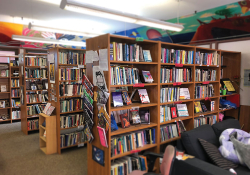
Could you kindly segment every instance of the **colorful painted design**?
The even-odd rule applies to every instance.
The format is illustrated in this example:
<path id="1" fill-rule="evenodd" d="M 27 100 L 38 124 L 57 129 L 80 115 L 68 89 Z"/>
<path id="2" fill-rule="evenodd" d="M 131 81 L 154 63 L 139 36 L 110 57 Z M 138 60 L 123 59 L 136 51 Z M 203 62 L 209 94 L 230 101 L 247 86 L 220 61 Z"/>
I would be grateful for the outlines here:
<path id="1" fill-rule="evenodd" d="M 128 30 L 138 33 L 139 36 L 145 39 L 160 40 L 166 42 L 180 43 L 187 44 L 191 44 L 208 41 L 212 41 L 222 39 L 228 39 L 234 37 L 243 37 L 250 34 L 250 0 L 246 0 L 218 7 L 193 14 L 182 16 L 179 18 L 179 22 L 185 27 L 181 32 L 167 31 L 155 28 L 147 27 L 141 27 L 134 29 Z M 166 22 L 177 23 L 177 18 L 168 20 Z M 125 31 L 117 33 L 118 34 L 124 35 Z M 131 37 L 136 37 L 135 35 Z"/>
<path id="2" fill-rule="evenodd" d="M 18 46 L 17 42 L 13 42 L 12 37 L 13 33 L 15 35 L 22 35 L 22 33 L 23 25 L 11 23 L 4 22 L 0 22 L 0 45 L 5 45 L 5 43 L 8 43 L 9 46 Z"/>

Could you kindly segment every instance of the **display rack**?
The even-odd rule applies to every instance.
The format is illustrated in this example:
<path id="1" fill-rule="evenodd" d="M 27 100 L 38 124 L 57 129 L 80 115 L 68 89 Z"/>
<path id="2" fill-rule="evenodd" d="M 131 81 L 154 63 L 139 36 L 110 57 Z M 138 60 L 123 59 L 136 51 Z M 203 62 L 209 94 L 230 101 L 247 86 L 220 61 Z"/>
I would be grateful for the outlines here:
<path id="1" fill-rule="evenodd" d="M 42 58 L 46 59 L 47 57 L 47 50 L 45 49 L 36 49 L 28 48 L 26 49 L 21 49 L 20 52 L 20 59 L 19 57 L 20 62 L 19 67 L 20 65 L 20 71 L 19 73 L 20 79 L 21 109 L 21 129 L 23 133 L 27 135 L 35 131 L 39 131 L 39 114 L 37 109 L 38 108 L 34 106 L 33 111 L 31 115 L 30 116 L 30 112 L 28 116 L 28 108 L 31 108 L 32 105 L 46 105 L 47 101 L 42 100 L 42 101 L 37 98 L 36 97 L 36 102 L 32 101 L 26 97 L 28 96 L 26 95 L 33 94 L 45 94 L 47 93 L 47 89 L 45 87 L 45 83 L 43 89 L 39 90 L 38 91 L 37 81 L 47 81 L 47 77 L 41 78 L 40 77 L 36 78 L 30 78 L 29 74 L 27 73 L 30 71 L 34 71 L 47 70 L 48 73 L 48 67 L 43 65 L 41 65 L 40 61 L 39 63 L 35 61 L 35 59 Z M 36 89 L 31 90 L 30 87 L 32 83 L 36 84 Z M 28 59 L 33 61 L 28 63 Z M 31 83 L 26 83 L 29 82 Z"/>
<path id="2" fill-rule="evenodd" d="M 75 83 L 82 84 L 82 80 L 80 75 L 79 75 L 77 80 L 68 80 L 62 79 L 63 75 L 64 74 L 58 73 L 63 69 L 76 69 L 84 73 L 86 68 L 84 64 L 64 64 L 60 62 L 61 59 L 60 52 L 65 53 L 63 52 L 68 52 L 68 53 L 72 52 L 80 54 L 80 53 L 84 54 L 84 58 L 83 58 L 85 61 L 85 50 L 83 49 L 78 49 L 58 48 L 48 49 L 48 57 L 52 59 L 48 59 L 48 65 L 50 65 L 49 80 L 49 101 L 51 105 L 55 107 L 56 122 L 56 126 L 57 132 L 56 131 L 57 147 L 57 154 L 61 154 L 62 150 L 73 147 L 80 147 L 86 145 L 86 141 L 82 142 L 78 142 L 74 144 L 70 144 L 69 146 L 62 146 L 62 144 L 61 135 L 75 132 L 79 129 L 83 129 L 84 126 L 82 125 L 70 127 L 61 128 L 61 117 L 63 116 L 70 115 L 79 114 L 83 115 L 83 109 L 77 110 L 71 110 L 67 112 L 61 112 L 61 103 L 60 105 L 61 100 L 63 100 L 68 99 L 66 100 L 75 99 L 81 99 L 81 94 L 79 94 L 71 96 L 60 95 L 60 91 L 59 87 L 61 84 L 70 83 Z M 67 57 L 66 60 L 68 59 L 70 57 Z M 61 77 L 58 75 L 61 74 Z M 72 60 L 76 60 L 75 58 Z"/>
<path id="3" fill-rule="evenodd" d="M 195 118 L 212 114 L 216 115 L 219 122 L 219 102 L 220 94 L 219 90 L 220 82 L 220 73 L 221 65 L 209 65 L 210 66 L 191 64 L 183 64 L 179 65 L 172 63 L 161 63 L 161 48 L 175 49 L 179 50 L 194 51 L 192 52 L 200 51 L 206 53 L 217 53 L 220 61 L 220 54 L 224 55 L 233 60 L 237 59 L 237 70 L 240 70 L 240 52 L 229 52 L 192 46 L 182 45 L 148 40 L 138 41 L 134 38 L 128 38 L 128 37 L 106 34 L 86 40 L 87 46 L 87 51 L 93 50 L 98 52 L 99 49 L 108 49 L 108 63 L 109 71 L 104 71 L 105 79 L 109 93 L 111 93 L 111 88 L 118 88 L 123 86 L 131 88 L 128 91 L 132 91 L 134 85 L 111 85 L 110 74 L 111 73 L 110 66 L 112 64 L 129 65 L 137 68 L 140 70 L 149 70 L 154 80 L 153 84 L 144 84 L 144 88 L 147 89 L 150 101 L 150 104 L 132 103 L 132 105 L 120 107 L 111 107 L 111 95 L 106 106 L 107 111 L 109 114 L 113 111 L 117 111 L 121 110 L 130 109 L 134 107 L 147 108 L 150 110 L 150 125 L 131 126 L 125 129 L 118 127 L 118 131 L 111 132 L 110 128 L 106 135 L 108 146 L 108 148 L 102 146 L 100 142 L 97 127 L 97 113 L 96 102 L 94 102 L 94 122 L 93 131 L 94 141 L 88 144 L 88 174 L 93 175 L 91 174 L 109 175 L 111 171 L 111 163 L 118 158 L 134 154 L 135 152 L 146 151 L 150 151 L 158 153 L 162 151 L 161 146 L 164 147 L 169 143 L 181 138 L 177 137 L 161 142 L 160 139 L 160 127 L 166 124 L 174 123 L 177 121 L 182 120 L 187 130 L 190 130 L 194 128 L 194 122 Z M 185 87 L 189 89 L 190 95 L 190 99 L 177 102 L 177 103 L 183 103 L 187 104 L 189 115 L 188 117 L 180 117 L 164 122 L 160 123 L 160 105 L 175 104 L 176 102 L 172 102 L 160 103 L 160 88 L 163 86 Z M 127 152 L 111 157 L 111 137 L 117 136 L 131 132 L 142 130 L 148 128 L 156 128 L 156 143 L 144 146 L 130 152 Z M 119 61 L 110 61 L 110 44 L 113 42 L 131 44 L 137 44 L 146 50 L 150 50 L 152 59 L 152 62 L 141 62 Z M 160 70 L 162 66 L 190 68 L 192 69 L 192 82 L 184 82 L 180 84 L 170 83 L 160 83 Z M 216 70 L 216 80 L 208 82 L 195 82 L 195 69 L 204 68 Z M 201 84 L 212 84 L 214 88 L 214 97 L 195 99 L 194 95 L 195 93 L 195 86 L 200 83 Z M 204 101 L 205 104 L 210 100 L 216 101 L 214 110 L 209 112 L 196 114 L 194 111 L 194 103 L 197 101 Z M 104 167 L 93 160 L 92 153 L 93 145 L 94 146 L 104 151 Z M 92 63 L 87 63 L 87 75 L 92 83 L 93 81 L 93 75 L 92 66 L 98 66 L 97 61 Z M 156 164 L 156 171 L 159 171 L 159 161 Z M 195 53 L 193 58 L 195 61 Z"/>

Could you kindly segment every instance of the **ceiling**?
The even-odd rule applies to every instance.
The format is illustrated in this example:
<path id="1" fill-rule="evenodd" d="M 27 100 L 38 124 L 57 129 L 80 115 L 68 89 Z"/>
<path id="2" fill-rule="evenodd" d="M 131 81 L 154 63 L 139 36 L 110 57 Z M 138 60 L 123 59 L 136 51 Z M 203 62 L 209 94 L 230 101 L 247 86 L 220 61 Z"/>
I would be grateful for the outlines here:
<path id="1" fill-rule="evenodd" d="M 59 8 L 60 0 L 0 0 L 0 21 L 4 21 L 2 16 L 6 15 L 14 17 L 23 17 L 24 19 L 20 22 L 21 18 L 19 18 L 19 23 L 28 24 L 28 22 L 39 23 L 43 23 L 50 27 L 54 27 L 74 30 L 99 32 L 106 33 L 113 33 L 133 28 L 140 27 L 139 25 L 126 23 L 97 17 L 90 16 L 82 14 L 69 11 L 63 10 Z M 180 0 L 180 3 L 176 0 L 129 0 L 123 1 L 119 0 L 80 0 L 83 2 L 101 6 L 142 16 L 156 19 L 165 20 L 176 18 L 179 11 L 179 16 L 182 16 L 194 13 L 194 10 L 198 12 L 234 2 L 238 2 L 234 0 Z M 15 20 L 11 18 L 7 18 L 11 22 Z"/>

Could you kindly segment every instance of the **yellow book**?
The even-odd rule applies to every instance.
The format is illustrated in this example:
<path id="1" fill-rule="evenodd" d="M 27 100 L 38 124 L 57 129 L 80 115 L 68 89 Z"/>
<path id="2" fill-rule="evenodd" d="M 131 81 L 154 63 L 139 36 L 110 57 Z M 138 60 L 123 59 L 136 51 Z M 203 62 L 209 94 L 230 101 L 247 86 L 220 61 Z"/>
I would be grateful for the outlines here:
<path id="1" fill-rule="evenodd" d="M 61 69 L 59 69 L 59 80 L 61 80 Z"/>
<path id="2" fill-rule="evenodd" d="M 117 43 L 113 42 L 113 53 L 114 61 L 116 61 L 116 44 Z"/>
<path id="3" fill-rule="evenodd" d="M 164 123 L 166 121 L 165 118 L 165 107 L 163 107 L 164 119 Z"/>
<path id="4" fill-rule="evenodd" d="M 182 64 L 186 63 L 185 62 L 185 56 L 186 52 L 184 50 L 182 53 Z"/>
<path id="5" fill-rule="evenodd" d="M 150 144 L 152 144 L 152 140 L 151 129 L 149 130 L 150 138 Z"/>
<path id="6" fill-rule="evenodd" d="M 174 91 L 174 89 L 172 89 L 171 96 L 171 101 L 173 101 Z"/>

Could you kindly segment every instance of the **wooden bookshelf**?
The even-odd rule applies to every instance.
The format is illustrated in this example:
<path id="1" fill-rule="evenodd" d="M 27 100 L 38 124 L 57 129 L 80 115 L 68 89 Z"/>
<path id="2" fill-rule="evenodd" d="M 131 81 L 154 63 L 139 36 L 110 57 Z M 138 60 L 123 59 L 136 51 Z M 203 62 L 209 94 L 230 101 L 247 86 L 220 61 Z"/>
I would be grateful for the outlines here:
<path id="1" fill-rule="evenodd" d="M 75 69 L 77 68 L 86 70 L 86 65 L 68 64 L 61 64 L 60 62 L 59 53 L 62 52 L 71 52 L 84 53 L 87 51 L 83 49 L 53 48 L 48 50 L 48 55 L 53 54 L 54 61 L 50 62 L 51 63 L 55 62 L 54 63 L 54 71 L 55 69 L 54 76 L 54 81 L 49 75 L 49 101 L 51 105 L 55 107 L 55 110 L 54 110 L 56 118 L 56 139 L 58 144 L 57 145 L 57 149 L 56 149 L 58 154 L 61 154 L 62 150 L 70 148 L 79 146 L 80 144 L 81 143 L 77 143 L 77 144 L 64 147 L 61 147 L 61 142 L 60 135 L 63 134 L 71 133 L 77 130 L 79 126 L 67 128 L 61 128 L 60 116 L 61 117 L 62 116 L 74 114 L 83 114 L 84 110 L 73 110 L 66 112 L 61 112 L 60 107 L 60 101 L 65 99 L 80 98 L 81 98 L 81 94 L 72 96 L 60 96 L 59 92 L 59 85 L 63 83 L 68 83 L 72 82 L 77 83 L 82 83 L 82 81 L 78 80 L 61 80 L 62 77 L 59 77 L 59 73 L 60 69 L 68 68 Z M 49 66 L 49 61 L 48 64 Z"/>
<path id="2" fill-rule="evenodd" d="M 28 81 L 36 83 L 39 80 L 45 80 L 48 78 L 29 78 L 25 76 L 25 71 L 34 70 L 46 69 L 48 74 L 48 67 L 46 66 L 32 66 L 28 65 L 26 60 L 29 58 L 43 58 L 47 59 L 47 50 L 45 49 L 38 49 L 28 48 L 26 49 L 22 49 L 20 52 L 20 70 L 23 70 L 23 72 L 20 72 L 19 77 L 20 75 L 20 91 L 22 91 L 21 96 L 22 99 L 23 96 L 23 104 L 21 99 L 21 128 L 21 129 L 23 133 L 27 135 L 33 131 L 39 131 L 39 128 L 35 129 L 28 129 L 28 121 L 31 120 L 35 120 L 39 119 L 39 114 L 29 115 L 28 116 L 28 112 L 27 107 L 29 106 L 38 104 L 38 105 L 42 104 L 46 104 L 48 102 L 39 102 L 41 101 L 33 102 L 28 102 L 27 97 L 26 99 L 26 94 L 35 93 L 42 94 L 40 93 L 45 93 L 47 92 L 46 88 L 45 90 L 29 90 L 26 83 Z M 37 64 L 36 63 L 35 60 L 33 65 Z M 34 116 L 36 117 L 31 117 Z"/>
<path id="3" fill-rule="evenodd" d="M 114 42 L 130 44 L 138 44 L 144 49 L 150 50 L 152 59 L 151 63 L 145 62 L 115 61 L 108 61 L 108 67 L 111 64 L 130 65 L 139 69 L 139 70 L 143 69 L 144 70 L 148 69 L 153 77 L 154 81 L 152 84 L 146 84 L 143 88 L 147 89 L 149 97 L 151 103 L 147 104 L 135 103 L 129 106 L 117 107 L 111 107 L 111 95 L 106 106 L 107 111 L 109 114 L 113 111 L 125 110 L 134 107 L 145 108 L 149 108 L 151 116 L 150 119 L 152 124 L 148 125 L 132 126 L 125 129 L 118 127 L 118 131 L 111 132 L 110 128 L 107 134 L 108 148 L 103 147 L 100 142 L 98 132 L 96 127 L 97 119 L 97 111 L 95 101 L 94 104 L 94 126 L 92 132 L 95 139 L 92 143 L 88 143 L 88 167 L 96 167 L 88 169 L 88 174 L 96 174 L 109 175 L 111 170 L 111 162 L 116 159 L 133 153 L 129 152 L 111 157 L 111 137 L 148 128 L 156 128 L 156 144 L 146 146 L 139 150 L 142 151 L 152 151 L 160 154 L 161 146 L 165 147 L 169 143 L 181 138 L 177 137 L 161 142 L 160 137 L 160 127 L 167 124 L 173 123 L 176 121 L 182 120 L 187 130 L 194 129 L 194 119 L 202 115 L 216 115 L 219 122 L 219 100 L 221 96 L 219 91 L 220 81 L 221 62 L 219 57 L 219 65 L 212 65 L 182 64 L 183 68 L 192 68 L 192 82 L 182 82 L 181 85 L 174 86 L 174 83 L 160 83 L 160 70 L 162 66 L 167 66 L 174 67 L 178 65 L 171 63 L 161 63 L 161 48 L 190 51 L 194 51 L 193 63 L 195 63 L 195 54 L 198 50 L 204 53 L 213 53 L 217 52 L 219 56 L 224 55 L 227 59 L 223 65 L 224 75 L 230 76 L 229 70 L 233 68 L 229 65 L 234 65 L 232 62 L 236 61 L 237 71 L 240 70 L 240 52 L 230 52 L 218 50 L 185 45 L 175 44 L 156 41 L 146 40 L 140 42 L 136 42 L 135 38 L 130 38 L 116 35 L 106 34 L 86 40 L 87 46 L 87 50 L 92 50 L 97 51 L 100 49 L 108 49 L 108 60 L 110 57 L 110 43 Z M 177 87 L 185 87 L 189 89 L 190 95 L 190 100 L 183 100 L 180 102 L 187 104 L 189 115 L 188 117 L 178 117 L 169 121 L 160 123 L 160 105 L 174 104 L 175 102 L 160 103 L 160 89 L 162 86 Z M 202 82 L 195 82 L 195 69 L 209 69 L 216 70 L 216 81 L 207 82 L 213 85 L 214 89 L 214 96 L 209 98 L 203 98 L 195 99 L 195 85 L 206 83 Z M 194 111 L 194 101 L 203 101 L 207 103 L 209 99 L 215 102 L 215 110 L 209 112 L 196 114 Z M 104 151 L 104 158 L 105 166 L 101 166 L 92 159 L 92 146 L 96 146 Z M 109 71 L 104 71 L 105 78 L 108 90 L 111 94 L 111 88 L 127 87 L 132 89 L 134 85 L 111 85 L 110 74 L 110 68 Z M 93 80 L 92 65 L 99 65 L 95 62 L 87 64 L 87 75 L 92 83 Z M 159 173 L 159 162 L 157 162 L 156 169 Z"/>

